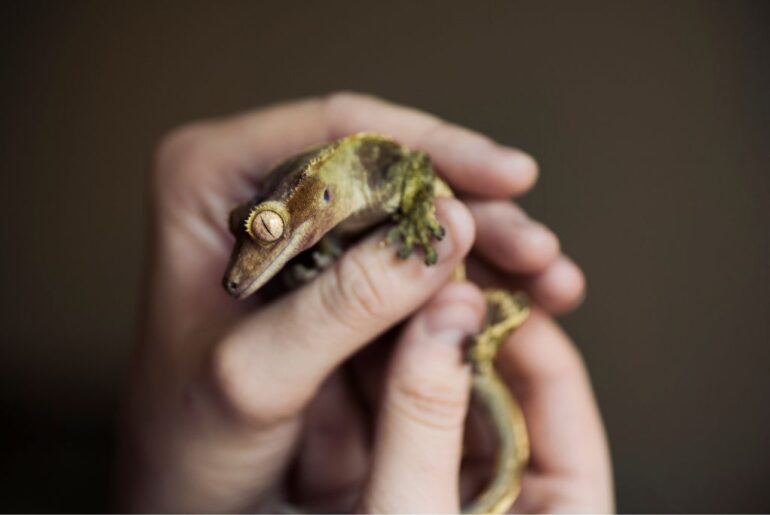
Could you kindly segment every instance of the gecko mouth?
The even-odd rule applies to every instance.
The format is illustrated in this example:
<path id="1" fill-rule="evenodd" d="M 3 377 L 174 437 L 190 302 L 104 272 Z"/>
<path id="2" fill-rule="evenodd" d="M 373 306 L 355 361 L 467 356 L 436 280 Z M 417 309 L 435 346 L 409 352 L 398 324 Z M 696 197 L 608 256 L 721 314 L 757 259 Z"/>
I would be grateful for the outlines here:
<path id="1" fill-rule="evenodd" d="M 266 267 L 254 278 L 237 289 L 231 290 L 231 294 L 241 301 L 253 294 L 278 273 L 289 259 L 299 253 L 302 249 L 306 231 L 309 226 L 307 221 L 295 229 L 284 245 L 277 254 L 270 256 L 266 256 L 271 263 Z"/>

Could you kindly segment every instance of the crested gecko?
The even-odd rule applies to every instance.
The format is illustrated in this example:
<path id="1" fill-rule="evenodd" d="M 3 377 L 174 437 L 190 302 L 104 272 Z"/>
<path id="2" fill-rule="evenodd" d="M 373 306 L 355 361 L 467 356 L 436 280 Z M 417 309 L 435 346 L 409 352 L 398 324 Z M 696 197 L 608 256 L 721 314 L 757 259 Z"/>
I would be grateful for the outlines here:
<path id="1" fill-rule="evenodd" d="M 237 241 L 223 279 L 223 287 L 234 297 L 244 299 L 263 287 L 282 270 L 288 281 L 295 284 L 310 280 L 333 261 L 342 251 L 336 239 L 361 233 L 381 223 L 390 222 L 394 225 L 387 234 L 387 240 L 399 245 L 398 255 L 406 260 L 416 248 L 421 251 L 427 266 L 435 264 L 438 256 L 431 242 L 443 238 L 444 232 L 435 215 L 435 197 L 452 195 L 450 188 L 437 176 L 426 153 L 412 150 L 383 135 L 363 132 L 311 148 L 280 163 L 268 174 L 257 196 L 231 211 L 229 226 Z M 519 492 L 522 473 L 529 456 L 528 438 L 521 409 L 495 372 L 493 360 L 499 345 L 528 317 L 529 309 L 525 296 L 501 290 L 485 290 L 488 311 L 484 328 L 469 344 L 466 357 L 473 369 L 473 394 L 485 408 L 496 434 L 498 447 L 494 474 L 488 487 L 463 510 L 469 513 L 491 512 L 502 513 L 509 509 Z M 305 250 L 313 256 L 310 265 L 295 262 Z M 454 275 L 461 278 L 465 271 L 461 266 Z"/>

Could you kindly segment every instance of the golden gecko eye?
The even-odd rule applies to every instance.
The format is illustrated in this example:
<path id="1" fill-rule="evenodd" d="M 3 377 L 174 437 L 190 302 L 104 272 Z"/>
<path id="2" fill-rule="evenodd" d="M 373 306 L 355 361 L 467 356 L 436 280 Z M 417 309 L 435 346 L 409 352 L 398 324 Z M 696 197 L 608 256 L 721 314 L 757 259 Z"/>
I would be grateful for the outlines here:
<path id="1" fill-rule="evenodd" d="M 266 242 L 271 242 L 276 240 L 282 236 L 284 232 L 284 223 L 283 219 L 277 212 L 267 209 L 254 212 L 249 216 L 247 223 L 247 231 L 252 238 Z"/>

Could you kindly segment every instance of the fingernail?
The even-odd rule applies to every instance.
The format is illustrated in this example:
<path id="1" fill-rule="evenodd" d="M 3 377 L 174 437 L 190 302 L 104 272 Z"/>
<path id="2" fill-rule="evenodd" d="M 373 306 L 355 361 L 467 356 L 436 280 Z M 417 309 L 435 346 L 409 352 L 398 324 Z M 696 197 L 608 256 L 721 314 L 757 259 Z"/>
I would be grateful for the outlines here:
<path id="1" fill-rule="evenodd" d="M 474 334 L 478 329 L 480 314 L 468 304 L 460 302 L 457 303 L 440 305 L 429 309 L 426 315 L 426 328 L 432 339 L 436 340 L 449 345 L 461 345 L 469 335 Z"/>

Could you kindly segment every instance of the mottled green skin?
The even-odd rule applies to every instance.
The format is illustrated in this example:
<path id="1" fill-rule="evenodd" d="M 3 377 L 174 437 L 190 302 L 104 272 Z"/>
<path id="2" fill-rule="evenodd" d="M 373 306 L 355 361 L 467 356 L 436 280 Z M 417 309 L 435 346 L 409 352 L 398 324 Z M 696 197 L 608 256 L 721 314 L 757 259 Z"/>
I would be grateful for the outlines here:
<path id="1" fill-rule="evenodd" d="M 237 240 L 223 283 L 232 296 L 243 298 L 255 292 L 301 252 L 316 245 L 329 232 L 351 233 L 363 230 L 389 218 L 396 224 L 388 233 L 388 240 L 400 243 L 399 256 L 407 258 L 417 247 L 424 252 L 426 265 L 434 264 L 438 258 L 431 241 L 443 237 L 444 232 L 434 215 L 437 178 L 426 153 L 412 151 L 388 138 L 375 134 L 357 134 L 317 147 L 292 157 L 277 166 L 269 173 L 258 196 L 233 210 L 230 219 L 230 228 Z M 248 216 L 263 209 L 278 213 L 285 224 L 281 238 L 271 242 L 260 241 L 246 231 Z"/>

